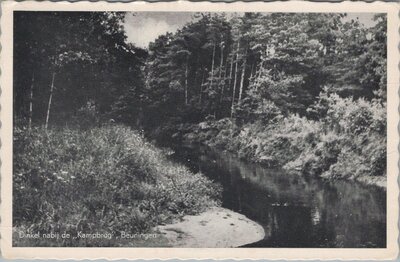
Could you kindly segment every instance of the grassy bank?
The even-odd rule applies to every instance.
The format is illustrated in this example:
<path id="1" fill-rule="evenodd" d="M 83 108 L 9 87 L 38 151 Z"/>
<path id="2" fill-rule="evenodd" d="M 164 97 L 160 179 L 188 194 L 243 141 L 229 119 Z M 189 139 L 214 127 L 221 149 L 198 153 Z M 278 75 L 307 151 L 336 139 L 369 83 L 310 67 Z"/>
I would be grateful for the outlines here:
<path id="1" fill-rule="evenodd" d="M 363 99 L 354 100 L 350 98 L 341 98 L 335 94 L 330 95 L 322 94 L 319 103 L 309 108 L 310 115 L 317 114 L 318 118 L 307 118 L 292 114 L 284 116 L 275 108 L 271 107 L 256 121 L 241 123 L 233 119 L 226 118 L 217 121 L 213 120 L 206 121 L 194 126 L 184 128 L 185 138 L 191 140 L 195 140 L 213 147 L 236 152 L 240 157 L 272 167 L 282 167 L 293 172 L 333 179 L 348 179 L 357 180 L 366 184 L 373 184 L 386 188 L 386 107 L 378 101 L 367 101 Z"/>
<path id="2" fill-rule="evenodd" d="M 188 169 L 167 160 L 164 153 L 145 140 L 134 131 L 124 126 L 106 126 L 87 130 L 61 129 L 44 130 L 40 129 L 26 130 L 15 128 L 14 134 L 13 210 L 14 246 L 132 246 L 144 244 L 142 239 L 121 239 L 121 234 L 145 234 L 151 232 L 151 228 L 187 214 L 196 214 L 205 210 L 209 207 L 218 205 L 221 188 L 200 174 L 191 173 Z M 69 233 L 72 238 L 43 238 L 44 233 Z M 102 237 L 82 238 L 78 233 L 101 234 L 112 238 Z M 18 237 L 24 234 L 39 234 L 39 238 Z"/>

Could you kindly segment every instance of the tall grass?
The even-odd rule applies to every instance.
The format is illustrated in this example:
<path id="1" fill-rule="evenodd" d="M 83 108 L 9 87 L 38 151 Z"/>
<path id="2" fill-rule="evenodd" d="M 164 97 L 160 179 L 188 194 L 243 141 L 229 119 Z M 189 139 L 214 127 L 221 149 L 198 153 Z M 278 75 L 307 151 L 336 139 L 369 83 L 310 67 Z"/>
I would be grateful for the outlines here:
<path id="1" fill-rule="evenodd" d="M 219 203 L 220 187 L 200 174 L 191 173 L 188 169 L 167 160 L 162 151 L 149 143 L 134 131 L 125 126 L 105 126 L 84 131 L 73 129 L 55 129 L 46 131 L 38 127 L 30 131 L 18 128 L 14 129 L 13 216 L 13 225 L 16 232 L 34 233 L 67 232 L 75 236 L 80 231 L 87 232 L 110 233 L 117 237 L 121 232 L 132 233 L 142 233 L 149 232 L 153 226 L 187 214 L 195 214 Z M 16 237 L 15 245 L 104 246 L 118 244 L 112 241 L 83 239 L 77 240 L 68 239 L 30 242 L 28 243 L 18 242 Z"/>

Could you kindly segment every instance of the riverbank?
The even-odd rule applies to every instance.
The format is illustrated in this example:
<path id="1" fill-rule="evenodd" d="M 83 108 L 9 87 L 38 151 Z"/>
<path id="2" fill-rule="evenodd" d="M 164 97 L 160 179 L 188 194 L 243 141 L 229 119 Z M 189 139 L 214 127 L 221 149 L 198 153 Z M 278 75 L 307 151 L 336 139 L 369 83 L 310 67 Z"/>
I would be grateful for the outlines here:
<path id="1" fill-rule="evenodd" d="M 106 125 L 106 126 L 87 129 L 49 129 L 35 128 L 31 130 L 14 128 L 14 137 L 13 203 L 18 203 L 13 205 L 13 225 L 16 236 L 38 233 L 67 233 L 73 236 L 78 236 L 80 232 L 103 235 L 110 234 L 116 237 L 123 233 L 132 234 L 149 233 L 154 226 L 188 215 L 196 215 L 220 204 L 221 187 L 199 173 L 194 173 L 184 166 L 175 163 L 167 159 L 167 153 L 148 142 L 135 131 L 127 127 L 118 125 Z M 105 238 L 65 238 L 63 239 L 14 237 L 14 246 L 130 246 L 129 241 L 116 239 L 115 241 Z"/>
<path id="2" fill-rule="evenodd" d="M 375 134 L 363 134 L 356 138 L 348 136 L 335 134 L 331 132 L 325 134 L 319 130 L 311 131 L 313 129 L 299 131 L 295 130 L 282 132 L 276 131 L 277 127 L 261 129 L 257 123 L 239 127 L 232 123 L 230 119 L 223 119 L 216 122 L 203 122 L 182 132 L 182 140 L 199 143 L 217 149 L 234 153 L 240 158 L 263 165 L 268 168 L 283 168 L 288 172 L 302 175 L 319 177 L 330 180 L 350 180 L 357 181 L 366 185 L 371 185 L 386 189 L 386 138 Z M 305 119 L 300 118 L 296 128 L 300 127 Z"/>
<path id="3" fill-rule="evenodd" d="M 237 247 L 256 242 L 264 238 L 265 234 L 264 230 L 260 225 L 241 214 L 237 213 L 225 208 L 216 207 L 208 210 L 198 215 L 189 215 L 184 217 L 180 220 L 168 225 L 158 226 L 156 228 L 168 241 L 169 245 L 173 247 L 201 248 L 222 248 Z"/>
<path id="4" fill-rule="evenodd" d="M 313 120 L 293 114 L 284 117 L 279 114 L 272 116 L 267 115 L 268 119 L 246 122 L 241 122 L 234 118 L 224 118 L 219 120 L 211 119 L 198 124 L 181 126 L 180 131 L 183 140 L 190 142 L 194 141 L 208 146 L 236 153 L 241 158 L 261 164 L 267 167 L 282 167 L 289 172 L 298 172 L 304 175 L 315 176 L 333 180 L 356 180 L 366 184 L 386 188 L 386 110 L 384 105 L 376 101 L 371 102 L 361 99 L 355 101 L 349 98 L 344 99 L 334 95 L 323 98 L 327 100 L 324 105 L 327 112 L 325 117 L 318 120 Z"/>
<path id="5" fill-rule="evenodd" d="M 291 174 L 281 168 L 269 168 L 237 157 L 237 154 L 197 144 L 184 144 L 180 146 L 172 147 L 175 153 L 170 156 L 172 160 L 186 165 L 194 171 L 201 170 L 206 176 L 222 185 L 224 190 L 221 199 L 224 207 L 244 215 L 262 226 L 266 232 L 263 240 L 247 245 L 246 247 L 323 247 L 385 247 L 386 192 L 380 188 L 349 180 L 330 180 L 298 174 Z"/>

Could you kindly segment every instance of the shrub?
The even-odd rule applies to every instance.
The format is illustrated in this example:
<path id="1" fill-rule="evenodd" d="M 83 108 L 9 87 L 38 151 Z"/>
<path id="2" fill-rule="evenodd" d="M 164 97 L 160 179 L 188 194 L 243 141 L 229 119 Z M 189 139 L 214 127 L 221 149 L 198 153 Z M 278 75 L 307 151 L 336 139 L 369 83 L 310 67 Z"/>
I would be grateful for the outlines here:
<path id="1" fill-rule="evenodd" d="M 236 152 L 241 157 L 270 166 L 283 167 L 289 170 L 298 170 L 305 174 L 334 178 L 357 178 L 365 176 L 386 176 L 386 105 L 379 100 L 375 99 L 368 101 L 362 98 L 355 100 L 324 92 L 320 94 L 319 101 L 308 110 L 314 121 L 291 113 L 283 119 L 272 103 L 264 102 L 261 109 L 254 111 L 260 114 L 257 120 L 250 120 L 246 123 L 238 125 L 230 119 L 224 119 L 217 121 L 210 120 L 197 129 L 195 137 L 202 137 L 200 142 Z M 265 115 L 264 119 L 261 115 Z"/>

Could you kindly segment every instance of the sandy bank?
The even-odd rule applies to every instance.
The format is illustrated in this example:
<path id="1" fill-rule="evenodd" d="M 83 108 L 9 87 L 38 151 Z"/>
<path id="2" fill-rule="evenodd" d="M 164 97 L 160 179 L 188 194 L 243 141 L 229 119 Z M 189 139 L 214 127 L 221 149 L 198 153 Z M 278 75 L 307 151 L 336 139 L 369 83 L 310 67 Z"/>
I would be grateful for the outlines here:
<path id="1" fill-rule="evenodd" d="M 260 225 L 249 219 L 243 215 L 224 208 L 214 208 L 195 216 L 185 216 L 182 221 L 167 225 L 159 226 L 156 228 L 168 241 L 171 246 L 176 247 L 196 247 L 213 248 L 217 247 L 221 248 L 228 247 L 236 247 L 255 242 L 263 239 L 265 234 L 263 229 Z"/>

